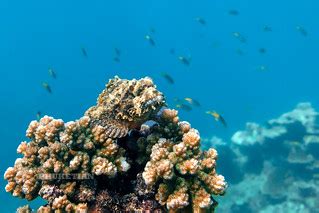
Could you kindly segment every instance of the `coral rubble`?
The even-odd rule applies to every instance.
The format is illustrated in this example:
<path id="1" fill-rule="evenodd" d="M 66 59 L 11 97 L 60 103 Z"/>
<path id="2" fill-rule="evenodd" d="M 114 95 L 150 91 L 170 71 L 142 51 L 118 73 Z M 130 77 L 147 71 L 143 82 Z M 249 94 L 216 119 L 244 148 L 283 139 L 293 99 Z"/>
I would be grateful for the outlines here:
<path id="1" fill-rule="evenodd" d="M 140 212 L 151 211 L 164 212 L 191 211 L 196 212 L 213 211 L 217 203 L 211 195 L 224 195 L 226 184 L 223 176 L 216 173 L 216 168 L 217 151 L 211 148 L 207 151 L 200 151 L 200 137 L 198 131 L 190 126 L 189 122 L 179 121 L 177 111 L 165 108 L 164 96 L 157 90 L 151 79 L 145 78 L 138 80 L 124 80 L 116 77 L 108 82 L 105 89 L 99 96 L 96 105 L 88 109 L 80 119 L 66 123 L 61 120 L 46 116 L 37 121 L 32 121 L 26 132 L 29 141 L 23 141 L 18 147 L 16 151 L 24 156 L 17 159 L 13 167 L 9 167 L 3 176 L 8 182 L 5 189 L 14 196 L 31 200 L 39 196 L 48 202 L 36 211 L 40 213 L 51 212 Z M 20 207 L 18 212 L 31 212 L 30 206 Z"/>

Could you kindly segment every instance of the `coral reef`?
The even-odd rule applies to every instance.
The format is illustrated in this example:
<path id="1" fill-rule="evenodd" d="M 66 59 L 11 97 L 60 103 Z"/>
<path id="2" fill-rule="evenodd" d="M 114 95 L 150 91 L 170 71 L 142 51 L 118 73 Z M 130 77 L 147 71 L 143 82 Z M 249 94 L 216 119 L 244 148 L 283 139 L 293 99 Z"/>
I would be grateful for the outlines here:
<path id="1" fill-rule="evenodd" d="M 319 206 L 318 196 L 319 196 L 318 180 L 319 164 L 319 134 L 318 117 L 319 113 L 314 110 L 310 103 L 300 103 L 292 111 L 285 113 L 278 118 L 269 120 L 265 125 L 261 125 L 254 123 L 247 123 L 245 130 L 238 131 L 233 135 L 232 140 L 227 147 L 215 138 L 211 142 L 213 145 L 217 140 L 217 147 L 223 157 L 223 150 L 227 150 L 228 156 L 232 156 L 232 159 L 221 159 L 221 163 L 228 162 L 227 166 L 227 170 L 233 171 L 237 169 L 236 174 L 232 174 L 228 171 L 224 171 L 225 165 L 219 165 L 223 174 L 230 180 L 230 186 L 227 195 L 222 201 L 219 207 L 222 212 L 309 212 L 318 212 Z M 241 177 L 234 182 L 233 176 Z"/>
<path id="2" fill-rule="evenodd" d="M 210 149 L 204 152 L 200 151 L 200 137 L 198 131 L 194 129 L 187 122 L 178 122 L 177 110 L 164 109 L 162 113 L 162 117 L 159 121 L 159 127 L 154 129 L 153 134 L 161 136 L 156 144 L 152 146 L 150 158 L 146 165 L 143 173 L 143 177 L 146 184 L 151 186 L 158 182 L 160 182 L 156 198 L 161 205 L 166 205 L 167 209 L 172 210 L 183 209 L 191 204 L 193 212 L 198 212 L 202 209 L 207 209 L 214 205 L 215 201 L 211 198 L 211 194 L 219 195 L 225 192 L 226 184 L 223 176 L 217 174 L 215 168 L 217 156 L 216 150 Z M 172 126 L 168 130 L 167 126 Z"/>
<path id="3" fill-rule="evenodd" d="M 31 200 L 39 196 L 48 202 L 36 211 L 40 213 L 55 212 L 143 212 L 147 211 L 164 212 L 192 211 L 196 212 L 213 211 L 217 203 L 211 195 L 224 195 L 226 184 L 223 176 L 216 173 L 217 151 L 211 148 L 207 151 L 200 151 L 200 137 L 198 131 L 191 127 L 189 123 L 184 121 L 179 121 L 177 111 L 165 108 L 164 96 L 157 90 L 151 79 L 145 78 L 138 80 L 123 80 L 117 77 L 108 82 L 105 89 L 99 96 L 96 105 L 88 109 L 83 116 L 78 120 L 65 123 L 60 119 L 45 116 L 38 121 L 32 121 L 26 132 L 29 141 L 23 141 L 18 147 L 16 151 L 24 156 L 17 159 L 13 167 L 9 167 L 3 176 L 8 182 L 5 189 L 14 196 Z M 30 212 L 30 206 L 18 208 L 18 212 Z"/>

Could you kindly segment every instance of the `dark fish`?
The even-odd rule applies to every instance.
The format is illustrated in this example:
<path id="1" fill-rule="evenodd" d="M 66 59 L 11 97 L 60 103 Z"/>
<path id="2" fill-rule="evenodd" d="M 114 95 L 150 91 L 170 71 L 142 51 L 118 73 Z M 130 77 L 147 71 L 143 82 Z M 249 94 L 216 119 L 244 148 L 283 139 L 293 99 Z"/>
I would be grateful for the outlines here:
<path id="1" fill-rule="evenodd" d="M 264 32 L 272 32 L 272 28 L 269 26 L 264 26 L 263 29 Z"/>
<path id="2" fill-rule="evenodd" d="M 304 27 L 300 26 L 297 26 L 296 29 L 298 31 L 304 36 L 306 36 L 304 37 L 308 36 L 308 32 L 306 31 Z"/>
<path id="3" fill-rule="evenodd" d="M 88 56 L 86 49 L 83 47 L 81 47 L 81 49 L 83 56 L 87 58 Z"/>
<path id="4" fill-rule="evenodd" d="M 44 82 L 42 83 L 42 87 L 48 91 L 49 93 L 53 93 L 52 92 L 51 88 L 48 83 Z"/>
<path id="5" fill-rule="evenodd" d="M 149 41 L 149 43 L 153 46 L 155 46 L 155 42 L 151 36 L 150 35 L 146 35 L 145 38 L 145 39 Z"/>
<path id="6" fill-rule="evenodd" d="M 113 58 L 114 61 L 119 63 L 120 62 L 120 58 L 117 56 Z"/>
<path id="7" fill-rule="evenodd" d="M 241 56 L 245 54 L 244 53 L 241 49 L 237 49 L 236 52 L 237 54 Z"/>
<path id="8" fill-rule="evenodd" d="M 224 118 L 218 113 L 214 111 L 207 111 L 206 113 L 211 115 L 216 119 L 214 120 L 218 121 L 222 123 L 224 127 L 227 127 L 227 124 Z"/>
<path id="9" fill-rule="evenodd" d="M 242 35 L 238 32 L 233 32 L 233 36 L 238 39 L 241 43 L 246 43 L 247 41 L 247 39 Z"/>
<path id="10" fill-rule="evenodd" d="M 155 28 L 151 27 L 150 29 L 150 33 L 154 33 L 152 34 L 156 33 L 156 32 Z"/>
<path id="11" fill-rule="evenodd" d="M 230 10 L 229 12 L 229 16 L 230 15 L 236 16 L 239 15 L 239 11 L 235 10 Z"/>
<path id="12" fill-rule="evenodd" d="M 199 23 L 203 25 L 206 25 L 207 24 L 206 20 L 200 17 L 198 17 L 194 19 Z"/>
<path id="13" fill-rule="evenodd" d="M 211 44 L 213 48 L 218 48 L 220 46 L 220 42 L 216 41 L 213 41 L 215 42 L 211 42 L 213 43 Z"/>
<path id="14" fill-rule="evenodd" d="M 193 109 L 191 107 L 185 104 L 181 103 L 179 104 L 177 104 L 176 107 L 177 108 L 187 111 L 191 111 Z"/>
<path id="15" fill-rule="evenodd" d="M 49 75 L 53 78 L 56 79 L 56 74 L 52 68 L 49 68 L 48 71 Z"/>
<path id="16" fill-rule="evenodd" d="M 41 116 L 42 113 L 39 111 L 37 111 L 36 116 L 37 120 L 40 120 Z"/>
<path id="17" fill-rule="evenodd" d="M 161 74 L 162 76 L 168 83 L 173 84 L 175 83 L 173 78 L 168 74 L 167 73 L 163 73 Z"/>
<path id="18" fill-rule="evenodd" d="M 266 49 L 264 48 L 259 48 L 259 53 L 264 54 L 266 53 Z"/>
<path id="19" fill-rule="evenodd" d="M 173 48 L 171 48 L 169 52 L 171 53 L 169 54 L 175 55 L 175 49 Z"/>
<path id="20" fill-rule="evenodd" d="M 228 125 L 227 124 L 224 118 L 220 115 L 220 118 L 219 119 L 221 123 L 222 123 L 225 128 L 227 128 Z"/>
<path id="21" fill-rule="evenodd" d="M 116 56 L 120 56 L 121 54 L 121 53 L 120 49 L 116 48 L 114 48 L 114 49 Z"/>
<path id="22" fill-rule="evenodd" d="M 202 106 L 201 105 L 198 101 L 193 99 L 193 104 L 198 107 Z"/>
<path id="23" fill-rule="evenodd" d="M 184 65 L 189 66 L 190 64 L 190 62 L 191 58 L 187 58 L 183 56 L 179 56 L 178 58 Z"/>

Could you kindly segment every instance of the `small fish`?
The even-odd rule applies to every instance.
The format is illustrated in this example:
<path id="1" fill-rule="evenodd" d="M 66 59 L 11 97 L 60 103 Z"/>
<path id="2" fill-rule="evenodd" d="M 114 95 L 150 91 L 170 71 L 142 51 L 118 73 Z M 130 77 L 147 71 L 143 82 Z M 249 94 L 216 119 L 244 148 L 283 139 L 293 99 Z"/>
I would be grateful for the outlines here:
<path id="1" fill-rule="evenodd" d="M 169 54 L 175 55 L 175 49 L 173 48 L 171 48 L 169 52 L 171 53 Z"/>
<path id="2" fill-rule="evenodd" d="M 199 23 L 203 25 L 206 25 L 207 24 L 206 20 L 200 17 L 196 17 L 195 20 Z"/>
<path id="3" fill-rule="evenodd" d="M 301 26 L 297 26 L 296 29 L 298 31 L 304 36 L 306 37 L 308 34 L 308 33 L 305 29 L 305 28 Z"/>
<path id="4" fill-rule="evenodd" d="M 49 68 L 48 71 L 49 75 L 53 78 L 56 79 L 56 75 L 55 71 L 51 68 Z"/>
<path id="5" fill-rule="evenodd" d="M 193 109 L 191 107 L 185 104 L 181 103 L 182 104 L 177 104 L 176 107 L 177 108 L 187 111 L 191 111 Z"/>
<path id="6" fill-rule="evenodd" d="M 81 51 L 83 55 L 83 56 L 87 58 L 88 56 L 86 49 L 83 47 L 81 47 Z"/>
<path id="7" fill-rule="evenodd" d="M 207 111 L 206 113 L 213 116 L 214 117 L 216 121 L 218 121 L 222 123 L 224 127 L 227 127 L 227 124 L 224 118 L 218 113 L 214 111 Z"/>
<path id="8" fill-rule="evenodd" d="M 187 97 L 183 99 L 189 103 L 189 104 L 199 107 L 201 106 L 199 102 L 197 100 Z"/>
<path id="9" fill-rule="evenodd" d="M 272 28 L 271 27 L 266 25 L 266 26 L 263 27 L 263 31 L 266 32 L 272 32 Z"/>
<path id="10" fill-rule="evenodd" d="M 173 100 L 178 103 L 178 104 L 183 103 L 183 100 L 179 98 L 175 97 Z"/>
<path id="11" fill-rule="evenodd" d="M 152 34 L 156 33 L 156 32 L 155 28 L 151 27 L 150 29 L 150 33 L 154 33 Z"/>
<path id="12" fill-rule="evenodd" d="M 264 54 L 266 53 L 266 49 L 264 48 L 259 48 L 259 53 Z"/>
<path id="13" fill-rule="evenodd" d="M 213 43 L 211 44 L 213 48 L 217 48 L 220 47 L 220 42 L 216 41 L 213 41 L 215 42 L 211 42 Z"/>
<path id="14" fill-rule="evenodd" d="M 267 71 L 268 69 L 266 65 L 261 65 L 257 67 L 257 70 L 262 71 Z"/>
<path id="15" fill-rule="evenodd" d="M 301 143 L 298 141 L 289 141 L 290 144 L 294 146 L 300 146 Z"/>
<path id="16" fill-rule="evenodd" d="M 145 38 L 145 39 L 149 41 L 149 43 L 153 46 L 155 46 L 155 42 L 151 36 L 150 35 L 146 35 Z"/>
<path id="17" fill-rule="evenodd" d="M 235 10 L 230 10 L 229 12 L 229 16 L 230 15 L 236 16 L 239 15 L 239 11 Z"/>
<path id="18" fill-rule="evenodd" d="M 114 48 L 114 49 L 116 56 L 120 56 L 121 54 L 121 53 L 120 49 L 116 48 Z"/>
<path id="19" fill-rule="evenodd" d="M 169 74 L 165 73 L 161 73 L 162 76 L 168 83 L 173 84 L 175 83 L 174 80 Z"/>
<path id="20" fill-rule="evenodd" d="M 189 66 L 190 64 L 191 59 L 189 56 L 188 58 L 184 56 L 179 56 L 178 58 L 184 65 Z"/>
<path id="21" fill-rule="evenodd" d="M 44 82 L 42 83 L 42 87 L 48 91 L 49 93 L 53 93 L 52 92 L 51 88 L 48 83 Z"/>
<path id="22" fill-rule="evenodd" d="M 238 55 L 243 56 L 244 54 L 244 53 L 241 49 L 237 49 L 236 52 Z"/>
<path id="23" fill-rule="evenodd" d="M 241 43 L 246 43 L 247 41 L 247 39 L 242 35 L 238 32 L 233 32 L 233 36 L 238 39 Z"/>
<path id="24" fill-rule="evenodd" d="M 41 116 L 42 113 L 39 111 L 37 111 L 36 116 L 37 120 L 40 120 Z"/>
<path id="25" fill-rule="evenodd" d="M 114 61 L 118 63 L 120 62 L 120 58 L 117 56 L 113 58 Z"/>

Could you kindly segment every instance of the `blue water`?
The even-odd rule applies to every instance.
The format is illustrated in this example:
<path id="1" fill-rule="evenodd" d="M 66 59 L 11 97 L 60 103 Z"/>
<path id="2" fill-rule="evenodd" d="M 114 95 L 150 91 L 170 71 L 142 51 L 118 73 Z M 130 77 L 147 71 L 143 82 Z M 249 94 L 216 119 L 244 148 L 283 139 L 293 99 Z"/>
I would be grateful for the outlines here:
<path id="1" fill-rule="evenodd" d="M 203 107 L 194 109 L 190 112 L 180 111 L 180 117 L 191 122 L 192 126 L 200 130 L 202 136 L 209 137 L 215 135 L 229 141 L 231 135 L 248 121 L 263 122 L 293 108 L 299 102 L 308 101 L 318 108 L 318 97 L 319 63 L 317 59 L 319 44 L 317 39 L 319 34 L 318 21 L 319 2 L 314 0 L 290 1 L 262 0 L 258 1 L 160 0 L 120 1 L 85 1 L 81 0 L 73 1 L 31 1 L 1 0 L 0 5 L 0 93 L 1 101 L 0 110 L 1 156 L 0 173 L 3 174 L 6 168 L 13 165 L 17 146 L 24 138 L 25 131 L 30 121 L 36 118 L 37 111 L 68 121 L 79 118 L 88 107 L 94 104 L 97 96 L 109 79 L 115 75 L 125 78 L 139 78 L 145 76 L 150 76 L 166 96 L 170 106 L 175 107 L 174 98 L 190 97 L 199 101 Z M 13 212 L 18 205 L 25 202 L 11 196 L 3 190 L 0 190 L 1 204 L 8 204 L 7 209 L 0 212 Z M 227 129 L 204 112 L 208 110 L 215 110 L 222 114 L 229 124 Z M 153 36 L 157 46 L 152 47 L 144 38 L 151 28 L 155 29 Z M 178 60 L 179 55 L 192 56 L 191 66 L 187 67 Z M 161 77 L 160 72 L 170 73 L 176 83 L 172 86 Z M 245 44 L 233 37 L 232 32 L 239 32 L 248 40 Z M 113 61 L 115 47 L 121 50 L 120 63 Z M 51 95 L 40 86 L 46 80 L 53 89 Z M 296 30 L 296 26 L 303 26 L 309 33 L 306 37 Z M 51 78 L 48 74 L 48 67 L 54 68 L 58 79 Z M 194 20 L 197 16 L 206 19 L 207 25 L 203 26 Z M 239 11 L 239 16 L 232 16 L 227 13 L 231 8 Z M 258 48 L 266 48 L 267 52 L 263 56 L 258 52 Z M 263 32 L 264 25 L 272 27 L 272 32 Z M 81 52 L 82 46 L 87 50 L 88 58 L 84 57 Z M 266 71 L 257 70 L 260 65 L 268 66 Z M 235 52 L 239 48 L 245 53 L 241 56 Z M 4 189 L 6 182 L 1 179 L 0 188 Z M 176 55 L 168 53 L 171 48 L 175 49 Z"/>

